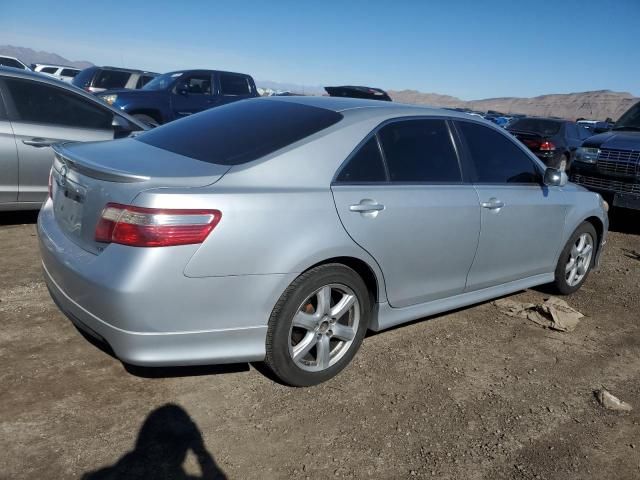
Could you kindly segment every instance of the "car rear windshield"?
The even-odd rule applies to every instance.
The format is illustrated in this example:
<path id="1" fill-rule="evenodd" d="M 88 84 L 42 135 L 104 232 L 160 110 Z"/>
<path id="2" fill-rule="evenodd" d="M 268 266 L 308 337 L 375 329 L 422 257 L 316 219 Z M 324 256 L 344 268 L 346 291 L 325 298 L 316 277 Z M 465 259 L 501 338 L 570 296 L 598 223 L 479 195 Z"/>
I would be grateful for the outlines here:
<path id="1" fill-rule="evenodd" d="M 559 132 L 561 125 L 561 121 L 543 119 L 529 118 L 521 118 L 523 119 L 518 119 L 509 124 L 508 129 L 511 130 L 526 132 L 531 132 L 543 135 L 554 135 Z"/>
<path id="2" fill-rule="evenodd" d="M 138 141 L 182 155 L 206 162 L 223 165 L 237 165 L 249 162 L 274 152 L 337 123 L 344 117 L 339 113 L 324 109 L 291 102 L 255 99 L 241 101 L 208 110 L 199 114 L 156 128 L 136 137 Z"/>
<path id="3" fill-rule="evenodd" d="M 111 89 L 124 88 L 128 81 L 132 73 L 126 71 L 112 70 L 104 69 L 96 77 L 94 81 L 93 86 L 97 88 Z"/>

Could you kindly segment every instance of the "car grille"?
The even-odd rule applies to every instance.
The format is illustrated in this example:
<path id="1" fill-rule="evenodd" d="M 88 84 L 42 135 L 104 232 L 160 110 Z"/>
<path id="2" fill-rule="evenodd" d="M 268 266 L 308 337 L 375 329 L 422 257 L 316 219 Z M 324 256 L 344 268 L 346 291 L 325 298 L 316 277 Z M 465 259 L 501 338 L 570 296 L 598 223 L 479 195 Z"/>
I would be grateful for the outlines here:
<path id="1" fill-rule="evenodd" d="M 607 174 L 619 176 L 637 176 L 640 172 L 640 151 L 633 151 L 609 149 L 602 149 L 599 154 L 597 160 L 597 166 L 600 171 Z"/>
<path id="2" fill-rule="evenodd" d="M 573 174 L 571 177 L 571 181 L 589 188 L 613 191 L 619 193 L 627 193 L 640 195 L 640 183 L 630 183 L 622 181 L 586 176 L 578 174 Z"/>

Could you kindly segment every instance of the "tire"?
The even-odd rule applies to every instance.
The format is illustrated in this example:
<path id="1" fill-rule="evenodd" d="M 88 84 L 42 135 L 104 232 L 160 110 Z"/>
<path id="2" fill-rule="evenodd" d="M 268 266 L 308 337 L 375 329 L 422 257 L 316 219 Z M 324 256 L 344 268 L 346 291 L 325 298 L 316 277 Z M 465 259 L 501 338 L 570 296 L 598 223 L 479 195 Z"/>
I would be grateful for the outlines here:
<path id="1" fill-rule="evenodd" d="M 298 276 L 282 295 L 274 308 L 268 323 L 265 364 L 277 378 L 286 384 L 299 387 L 317 385 L 337 375 L 351 360 L 359 348 L 366 333 L 371 313 L 371 300 L 365 283 L 355 271 L 343 264 L 326 264 L 314 268 Z"/>
<path id="2" fill-rule="evenodd" d="M 155 126 L 159 126 L 159 122 L 151 116 L 144 114 L 137 113 L 132 115 L 134 117 L 144 122 Z"/>
<path id="3" fill-rule="evenodd" d="M 554 286 L 558 292 L 564 295 L 568 295 L 573 293 L 579 289 L 586 280 L 595 262 L 598 238 L 597 233 L 593 225 L 588 222 L 583 222 L 574 232 L 565 246 L 559 258 L 556 268 Z M 590 251 L 586 252 L 583 250 L 590 246 Z M 582 238 L 586 243 L 581 247 Z M 574 269 L 577 276 L 574 277 Z M 570 264 L 573 258 L 573 262 L 570 266 Z"/>

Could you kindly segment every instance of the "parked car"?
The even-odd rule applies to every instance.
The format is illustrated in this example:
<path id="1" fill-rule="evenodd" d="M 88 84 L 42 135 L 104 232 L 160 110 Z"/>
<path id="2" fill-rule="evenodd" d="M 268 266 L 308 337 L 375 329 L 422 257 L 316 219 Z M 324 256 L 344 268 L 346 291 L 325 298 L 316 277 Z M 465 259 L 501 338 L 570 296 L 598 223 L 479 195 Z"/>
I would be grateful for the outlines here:
<path id="1" fill-rule="evenodd" d="M 141 89 L 133 91 L 125 90 L 112 90 L 103 92 L 99 95 L 105 102 L 146 122 L 158 125 L 208 109 L 240 100 L 259 96 L 253 77 L 241 73 L 207 70 L 186 70 L 166 73 L 155 78 Z"/>
<path id="2" fill-rule="evenodd" d="M 81 70 L 77 68 L 66 66 L 58 65 L 38 64 L 34 64 L 30 67 L 33 71 L 45 74 L 50 75 L 61 80 L 69 83 L 79 74 Z"/>
<path id="3" fill-rule="evenodd" d="M 332 377 L 351 361 L 365 334 L 551 281 L 565 295 L 581 287 L 605 244 L 608 222 L 602 197 L 567 182 L 566 173 L 546 167 L 505 130 L 456 112 L 366 100 L 320 97 L 266 97 L 222 106 L 160 127 L 132 138 L 101 143 L 56 146 L 51 197 L 39 214 L 38 227 L 45 277 L 54 300 L 77 327 L 108 343 L 124 363 L 150 366 L 262 361 L 283 381 L 293 385 L 313 385 Z"/>
<path id="4" fill-rule="evenodd" d="M 72 80 L 72 84 L 89 92 L 96 93 L 111 89 L 140 89 L 159 74 L 146 71 L 107 66 L 103 67 L 94 66 L 83 70 Z"/>
<path id="5" fill-rule="evenodd" d="M 622 115 L 615 124 L 611 131 L 589 137 L 578 150 L 571 174 L 572 181 L 594 191 L 600 192 L 603 196 L 615 206 L 633 209 L 640 209 L 640 101 Z"/>
<path id="6" fill-rule="evenodd" d="M 335 87 L 325 87 L 325 90 L 329 96 L 338 97 L 344 97 L 366 99 L 388 101 L 392 101 L 389 95 L 384 90 L 377 88 L 362 86 L 337 86 Z"/>
<path id="7" fill-rule="evenodd" d="M 0 56 L 0 67 L 2 66 L 15 68 L 23 70 L 29 70 L 29 67 L 15 57 L 4 56 Z"/>
<path id="8" fill-rule="evenodd" d="M 606 132 L 612 129 L 614 125 L 612 122 L 607 121 L 585 120 L 577 120 L 577 124 L 587 129 L 592 135 Z"/>
<path id="9" fill-rule="evenodd" d="M 108 106 L 93 96 L 58 80 L 33 72 L 0 67 L 0 210 L 38 209 L 47 197 L 49 173 L 53 160 L 54 154 L 50 146 L 57 142 L 106 140 L 126 136 L 133 132 L 148 128 L 141 122 Z"/>
<path id="10" fill-rule="evenodd" d="M 569 169 L 577 149 L 590 134 L 584 127 L 579 126 L 574 122 L 560 119 L 548 118 L 527 117 L 517 119 L 507 124 L 506 129 L 524 144 L 541 160 L 548 166 L 555 168 Z"/>

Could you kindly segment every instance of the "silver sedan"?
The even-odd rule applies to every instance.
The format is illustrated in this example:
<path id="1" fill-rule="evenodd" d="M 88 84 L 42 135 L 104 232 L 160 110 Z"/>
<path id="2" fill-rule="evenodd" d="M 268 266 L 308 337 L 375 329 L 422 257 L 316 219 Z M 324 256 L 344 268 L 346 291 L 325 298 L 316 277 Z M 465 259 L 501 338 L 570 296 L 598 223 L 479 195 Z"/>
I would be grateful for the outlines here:
<path id="1" fill-rule="evenodd" d="M 38 228 L 45 278 L 54 300 L 77 327 L 109 344 L 123 362 L 147 366 L 190 365 L 262 360 L 285 383 L 298 386 L 318 384 L 339 373 L 355 355 L 366 333 L 546 283 L 553 283 L 560 293 L 570 294 L 583 284 L 603 249 L 608 229 L 606 205 L 600 196 L 568 182 L 564 172 L 548 169 L 518 141 L 490 123 L 456 112 L 371 101 L 337 98 L 273 97 L 239 102 L 195 115 L 128 139 L 58 146 L 51 176 L 51 197 L 40 212 Z"/>

